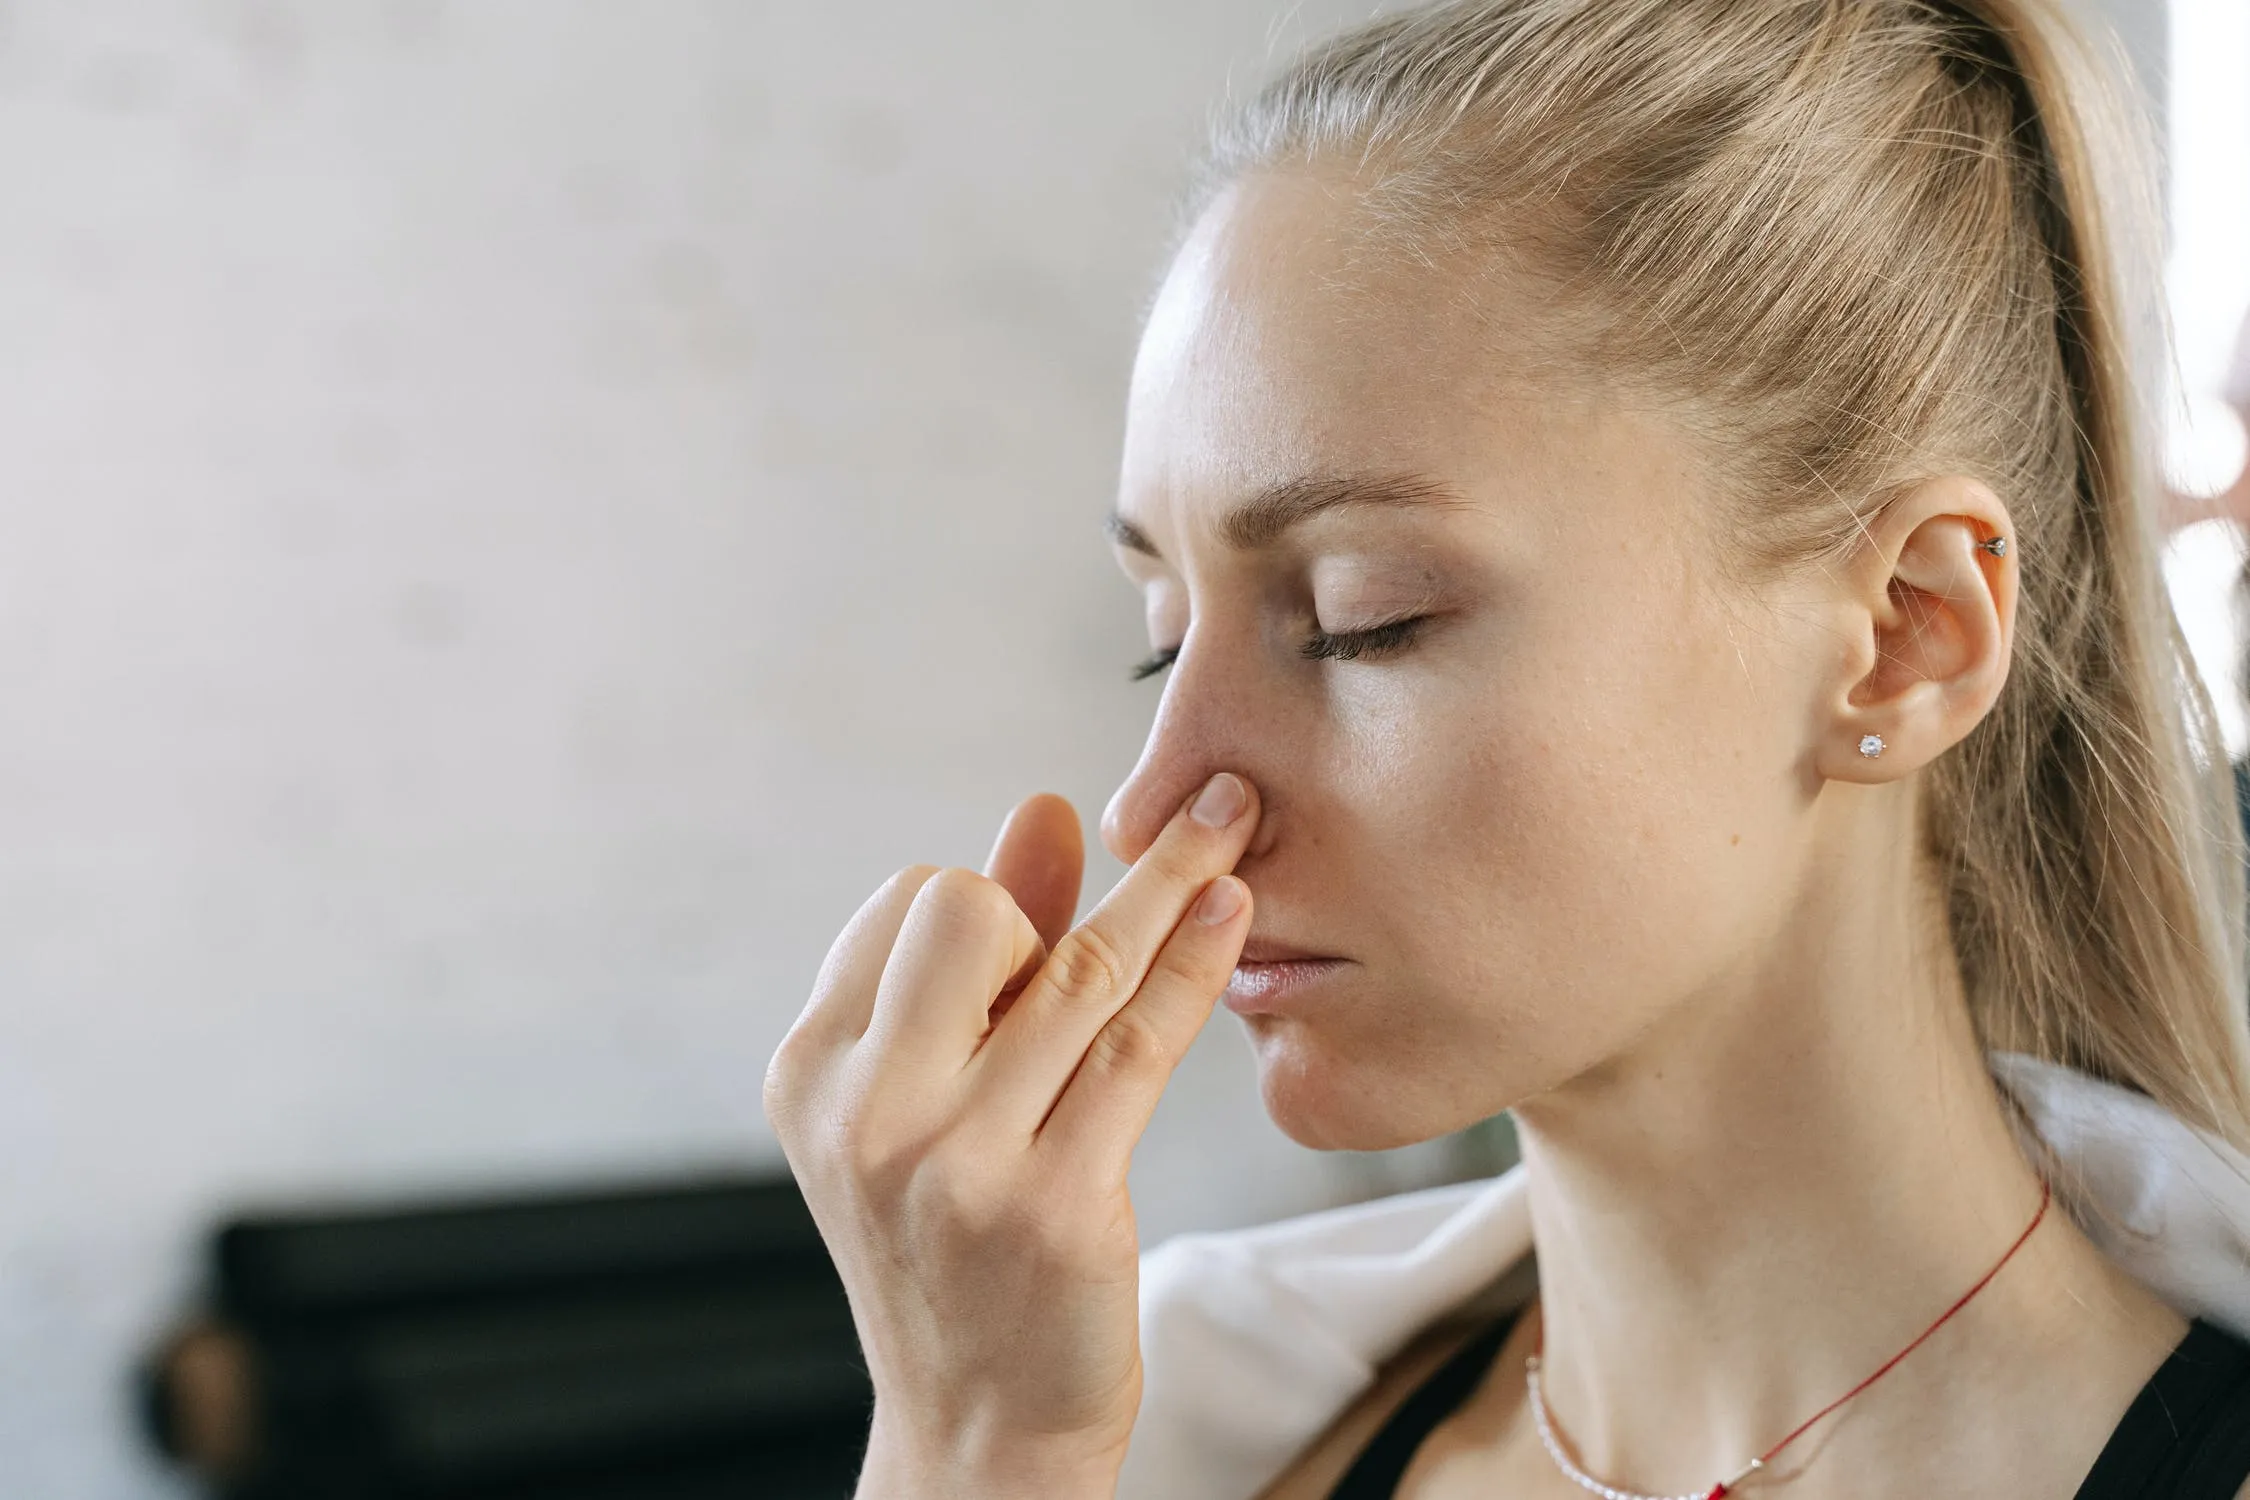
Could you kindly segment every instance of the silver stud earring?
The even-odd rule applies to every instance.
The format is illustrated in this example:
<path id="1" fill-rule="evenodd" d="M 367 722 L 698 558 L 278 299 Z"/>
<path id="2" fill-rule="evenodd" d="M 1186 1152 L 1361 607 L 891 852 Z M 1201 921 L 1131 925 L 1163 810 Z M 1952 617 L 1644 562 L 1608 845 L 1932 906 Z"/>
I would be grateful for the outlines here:
<path id="1" fill-rule="evenodd" d="M 1870 759 L 1879 757 L 1886 747 L 1886 743 L 1880 734 L 1869 733 L 1860 739 L 1858 749 L 1861 754 Z"/>
<path id="2" fill-rule="evenodd" d="M 2007 539 L 2003 536 L 1995 536 L 1975 544 L 1995 557 L 2002 557 L 2006 555 L 2007 549 Z"/>

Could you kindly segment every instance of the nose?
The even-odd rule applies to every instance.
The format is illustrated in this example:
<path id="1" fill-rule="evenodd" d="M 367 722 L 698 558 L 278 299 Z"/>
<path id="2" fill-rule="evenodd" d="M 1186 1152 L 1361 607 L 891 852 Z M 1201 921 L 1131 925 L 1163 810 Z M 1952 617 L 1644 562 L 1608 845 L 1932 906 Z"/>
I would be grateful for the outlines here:
<path id="1" fill-rule="evenodd" d="M 1265 776 L 1268 765 L 1253 741 L 1262 723 L 1239 682 L 1230 691 L 1218 681 L 1216 666 L 1185 647 L 1170 670 L 1163 697 L 1138 763 L 1109 801 L 1100 823 L 1103 846 L 1123 864 L 1137 861 L 1190 796 L 1219 771 L 1230 771 L 1250 781 L 1260 792 L 1261 822 L 1252 844 L 1253 853 L 1266 839 L 1273 808 Z"/>

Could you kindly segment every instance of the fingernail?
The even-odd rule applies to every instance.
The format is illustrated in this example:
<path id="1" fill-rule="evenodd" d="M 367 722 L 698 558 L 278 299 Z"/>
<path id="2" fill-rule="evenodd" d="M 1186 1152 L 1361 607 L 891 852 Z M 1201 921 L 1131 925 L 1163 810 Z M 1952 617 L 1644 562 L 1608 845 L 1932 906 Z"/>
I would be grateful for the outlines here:
<path id="1" fill-rule="evenodd" d="M 1243 907 L 1246 888 L 1240 881 L 1232 877 L 1222 877 L 1212 882 L 1196 905 L 1196 920 L 1205 925 L 1221 925 L 1236 915 Z"/>
<path id="2" fill-rule="evenodd" d="M 1246 787 L 1239 778 L 1230 773 L 1219 773 L 1210 780 L 1197 796 L 1189 810 L 1193 820 L 1215 829 L 1226 827 L 1242 814 L 1248 802 Z"/>

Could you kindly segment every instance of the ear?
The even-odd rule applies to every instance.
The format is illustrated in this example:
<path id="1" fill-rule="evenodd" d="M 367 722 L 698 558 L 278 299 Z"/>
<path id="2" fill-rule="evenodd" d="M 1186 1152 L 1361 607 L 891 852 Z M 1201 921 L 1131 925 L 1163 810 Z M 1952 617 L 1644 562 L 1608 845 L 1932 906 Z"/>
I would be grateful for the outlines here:
<path id="1" fill-rule="evenodd" d="M 1990 487 L 1968 477 L 1946 476 L 1925 481 L 1894 498 L 1868 521 L 1865 543 L 1847 571 L 1851 646 L 1816 756 L 1816 770 L 1827 779 L 1868 785 L 1901 780 L 1967 736 L 1996 702 L 2006 678 L 2013 642 L 2019 564 L 2012 518 Z M 1881 737 L 1880 753 L 1870 756 L 1860 747 L 1868 735 Z M 2004 555 L 1994 556 L 1983 543 L 2004 538 Z"/>

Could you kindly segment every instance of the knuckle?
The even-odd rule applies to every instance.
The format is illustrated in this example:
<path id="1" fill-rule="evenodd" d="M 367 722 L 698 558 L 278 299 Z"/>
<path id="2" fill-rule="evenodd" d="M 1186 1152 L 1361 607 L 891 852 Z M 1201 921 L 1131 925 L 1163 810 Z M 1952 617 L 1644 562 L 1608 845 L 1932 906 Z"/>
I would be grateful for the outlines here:
<path id="1" fill-rule="evenodd" d="M 892 890 L 919 889 L 940 872 L 940 867 L 927 864 L 915 864 L 901 869 L 886 882 L 885 889 Z"/>
<path id="2" fill-rule="evenodd" d="M 1194 941 L 1195 937 L 1213 931 L 1195 924 L 1191 920 L 1173 940 L 1167 943 L 1152 965 L 1150 979 L 1144 988 L 1157 987 L 1191 990 L 1201 993 L 1213 992 L 1224 986 L 1232 972 L 1231 950 L 1223 950 L 1208 941 Z"/>
<path id="3" fill-rule="evenodd" d="M 797 1071 L 789 1039 L 785 1038 L 768 1063 L 763 1079 L 762 1100 L 768 1117 L 777 1127 L 781 1125 L 796 1097 Z"/>
<path id="4" fill-rule="evenodd" d="M 1110 1019 L 1097 1036 L 1088 1053 L 1088 1063 L 1111 1075 L 1126 1075 L 1168 1068 L 1173 1060 L 1171 1043 L 1159 1026 L 1140 1008 L 1129 1007 Z"/>
<path id="5" fill-rule="evenodd" d="M 1014 901 L 997 882 L 966 868 L 951 867 L 938 870 L 928 877 L 918 898 L 939 921 L 974 931 L 987 930 L 1005 923 Z"/>
<path id="6" fill-rule="evenodd" d="M 805 1097 L 817 1072 L 822 1050 L 801 1017 L 777 1046 L 765 1070 L 762 1087 L 762 1100 L 770 1121 L 781 1131 L 802 1109 Z"/>
<path id="7" fill-rule="evenodd" d="M 1067 1000 L 1096 1001 L 1114 997 L 1125 989 L 1132 973 L 1123 947 L 1099 928 L 1089 925 L 1074 929 L 1058 941 L 1049 962 L 1049 973 L 1054 989 Z"/>

